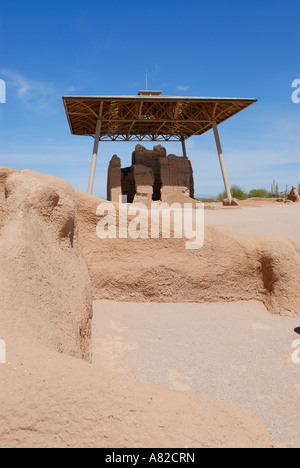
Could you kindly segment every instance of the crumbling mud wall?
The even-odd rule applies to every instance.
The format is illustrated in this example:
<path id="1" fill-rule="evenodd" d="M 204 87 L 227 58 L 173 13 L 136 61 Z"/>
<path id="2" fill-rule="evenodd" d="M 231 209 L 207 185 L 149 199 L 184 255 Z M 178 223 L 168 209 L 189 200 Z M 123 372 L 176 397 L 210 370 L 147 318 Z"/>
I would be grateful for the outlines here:
<path id="1" fill-rule="evenodd" d="M 153 200 L 155 201 L 160 200 L 161 196 L 161 187 L 162 187 L 160 171 L 160 162 L 161 158 L 167 158 L 166 149 L 160 145 L 154 146 L 153 150 L 149 150 L 145 149 L 142 145 L 137 145 L 132 155 L 132 165 L 142 165 L 149 168 L 153 171 L 154 178 L 153 189 Z"/>
<path id="2" fill-rule="evenodd" d="M 194 189 L 193 172 L 191 164 L 188 158 L 184 157 L 179 157 L 172 154 L 165 158 L 160 159 L 161 194 L 161 201 L 168 201 L 171 196 L 176 200 L 176 197 L 184 196 L 194 198 Z"/>
<path id="3" fill-rule="evenodd" d="M 288 193 L 288 200 L 289 200 L 295 203 L 300 203 L 300 196 L 298 191 L 296 187 L 297 186 L 292 186 L 292 190 Z"/>
<path id="4" fill-rule="evenodd" d="M 245 300 L 257 300 L 263 302 L 271 314 L 293 316 L 300 316 L 300 245 L 282 236 L 238 233 L 213 226 L 206 226 L 204 246 L 198 250 L 186 250 L 185 245 L 186 239 L 175 239 L 171 232 L 171 239 L 152 239 L 149 232 L 149 239 L 98 239 L 96 233 L 96 227 L 100 218 L 95 213 L 100 200 L 77 191 L 79 202 L 79 238 L 90 268 L 93 285 L 94 298 L 120 301 L 147 302 L 227 302 Z"/>
<path id="5" fill-rule="evenodd" d="M 38 174 L 28 170 L 16 172 L 0 168 L 1 217 L 0 224 L 0 291 L 2 314 L 2 321 L 8 320 L 26 331 L 28 335 L 61 352 L 87 360 L 91 360 L 91 329 L 92 307 L 91 284 L 87 265 L 78 242 L 77 202 L 74 190 L 68 183 L 57 178 Z"/>
<path id="6" fill-rule="evenodd" d="M 122 194 L 121 187 L 121 160 L 115 154 L 110 162 L 108 170 L 107 191 L 107 199 L 111 201 L 118 202 L 119 198 Z"/>
<path id="7" fill-rule="evenodd" d="M 126 196 L 127 198 L 128 203 L 132 203 L 134 199 L 135 193 L 135 183 L 133 169 L 132 167 L 133 166 L 121 169 L 121 191 L 122 195 Z"/>
<path id="8" fill-rule="evenodd" d="M 147 150 L 141 145 L 137 145 L 132 155 L 132 165 L 121 170 L 120 160 L 114 155 L 108 167 L 108 201 L 118 202 L 120 192 L 126 196 L 129 203 L 145 200 L 148 203 L 152 201 L 185 201 L 187 197 L 194 198 L 194 183 L 192 166 L 188 158 L 171 155 L 167 156 L 166 149 L 159 145 L 155 146 L 152 150 Z"/>
<path id="9" fill-rule="evenodd" d="M 103 257 L 95 241 L 96 209 L 100 199 L 77 192 L 76 197 L 71 186 L 62 180 L 28 171 L 17 172 L 0 167 L 0 299 L 1 338 L 6 340 L 8 355 L 7 365 L 0 365 L 0 448 L 56 447 L 60 448 L 81 447 L 184 447 L 188 439 L 190 447 L 246 447 L 253 448 L 272 447 L 272 442 L 264 426 L 256 416 L 236 407 L 197 396 L 175 391 L 148 383 L 134 381 L 113 373 L 107 368 L 89 365 L 82 361 L 56 352 L 57 350 L 79 358 L 90 359 L 91 299 L 88 271 L 78 243 L 78 229 L 86 251 L 90 256 L 94 247 L 95 260 L 102 265 L 104 282 L 109 276 L 109 256 L 117 263 L 116 250 L 106 242 L 103 246 L 107 251 L 107 257 Z M 80 222 L 78 222 L 78 200 L 80 204 Z"/>
<path id="10" fill-rule="evenodd" d="M 135 184 L 135 193 L 134 202 L 141 202 L 147 205 L 151 204 L 153 197 L 153 186 L 155 178 L 152 169 L 143 165 L 136 164 L 133 165 L 133 169 Z"/>

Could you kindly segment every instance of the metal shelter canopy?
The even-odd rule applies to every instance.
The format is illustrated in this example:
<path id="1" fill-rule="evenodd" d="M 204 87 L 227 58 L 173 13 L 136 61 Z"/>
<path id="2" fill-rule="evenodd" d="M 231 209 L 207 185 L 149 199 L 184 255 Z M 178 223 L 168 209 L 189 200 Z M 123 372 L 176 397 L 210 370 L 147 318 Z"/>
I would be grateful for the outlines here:
<path id="1" fill-rule="evenodd" d="M 217 125 L 224 121 L 256 102 L 256 99 L 234 98 L 178 97 L 162 96 L 160 91 L 141 91 L 135 96 L 64 96 L 63 100 L 71 132 L 76 135 L 88 135 L 94 137 L 94 144 L 88 191 L 92 195 L 99 143 L 99 141 L 182 141 L 183 156 L 187 158 L 185 140 L 195 135 L 199 135 L 213 129 L 227 197 L 231 200 L 232 198 L 220 140 Z"/>
<path id="2" fill-rule="evenodd" d="M 135 96 L 64 96 L 63 100 L 70 127 L 71 133 L 77 135 L 86 135 L 95 136 L 97 121 L 101 119 L 100 141 L 178 141 L 202 134 L 213 128 L 212 120 L 219 124 L 256 102 L 257 99 L 230 98 L 186 97 L 179 97 L 161 96 L 161 92 L 149 91 L 141 91 Z"/>

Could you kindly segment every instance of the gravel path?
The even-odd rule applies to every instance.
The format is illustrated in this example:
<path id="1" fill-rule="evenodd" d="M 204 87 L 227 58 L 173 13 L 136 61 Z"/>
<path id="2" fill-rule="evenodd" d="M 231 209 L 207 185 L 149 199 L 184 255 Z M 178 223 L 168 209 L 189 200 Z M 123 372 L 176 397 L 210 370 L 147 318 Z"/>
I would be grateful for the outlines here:
<path id="1" fill-rule="evenodd" d="M 276 447 L 300 447 L 300 364 L 296 365 L 292 361 L 292 342 L 300 338 L 296 330 L 300 325 L 300 320 L 270 315 L 261 303 L 253 302 L 198 304 L 117 303 L 108 301 L 97 301 L 94 305 L 94 362 L 110 369 L 138 380 L 156 383 L 184 392 L 190 392 L 237 405 L 253 412 L 266 424 Z"/>

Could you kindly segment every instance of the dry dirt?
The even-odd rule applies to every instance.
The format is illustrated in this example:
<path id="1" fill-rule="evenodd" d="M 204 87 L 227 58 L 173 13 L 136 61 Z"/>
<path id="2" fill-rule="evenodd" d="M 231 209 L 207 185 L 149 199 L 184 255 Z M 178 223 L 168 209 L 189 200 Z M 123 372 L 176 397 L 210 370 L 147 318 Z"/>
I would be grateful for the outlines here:
<path id="1" fill-rule="evenodd" d="M 300 244 L 300 204 L 288 204 L 288 205 L 276 203 L 265 204 L 256 206 L 251 206 L 247 206 L 237 210 L 209 210 L 205 211 L 205 220 L 207 224 L 244 233 L 250 233 L 271 234 L 285 236 Z"/>
<path id="2" fill-rule="evenodd" d="M 107 369 L 56 352 L 22 336 L 21 331 L 12 332 L 5 328 L 3 335 L 6 339 L 8 352 L 8 363 L 0 366 L 0 399 L 1 403 L 0 420 L 0 447 L 88 447 L 92 448 L 99 447 L 115 448 L 120 447 L 178 448 L 191 447 L 270 447 L 272 444 L 264 426 L 256 416 L 234 406 L 216 402 L 206 398 L 183 394 L 155 384 L 138 382 L 115 373 Z"/>
<path id="3" fill-rule="evenodd" d="M 292 362 L 292 343 L 300 337 L 295 331 L 300 325 L 299 319 L 270 315 L 261 303 L 254 301 L 227 303 L 186 304 L 124 303 L 108 301 L 95 301 L 94 306 L 93 337 L 93 363 L 140 381 L 151 382 L 189 394 L 197 394 L 239 406 L 257 415 L 265 424 L 276 447 L 300 447 L 300 381 L 299 366 Z"/>
<path id="4" fill-rule="evenodd" d="M 245 235 L 207 226 L 205 247 L 199 251 L 186 251 L 182 240 L 101 240 L 96 237 L 96 208 L 100 200 L 75 191 L 64 181 L 27 171 L 15 172 L 0 168 L 0 246 L 1 252 L 0 275 L 1 303 L 0 313 L 1 321 L 0 337 L 7 344 L 7 364 L 0 364 L 1 388 L 0 447 L 74 447 L 78 446 L 95 447 L 270 447 L 272 443 L 263 423 L 254 415 L 240 408 L 192 394 L 187 394 L 149 383 L 135 381 L 91 362 L 91 334 L 92 302 L 89 272 L 91 277 L 94 298 L 148 302 L 227 302 L 241 300 L 260 300 L 272 314 L 298 317 L 300 300 L 299 281 L 299 245 L 288 238 L 265 235 Z"/>

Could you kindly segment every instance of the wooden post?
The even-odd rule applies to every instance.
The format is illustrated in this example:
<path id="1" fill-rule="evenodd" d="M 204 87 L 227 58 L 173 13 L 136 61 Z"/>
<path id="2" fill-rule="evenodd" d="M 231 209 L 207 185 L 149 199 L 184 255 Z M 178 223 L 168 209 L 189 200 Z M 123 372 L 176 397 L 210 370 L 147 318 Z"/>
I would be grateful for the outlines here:
<path id="1" fill-rule="evenodd" d="M 182 145 L 182 146 L 183 155 L 186 159 L 187 155 L 185 141 L 185 139 L 183 138 L 181 139 Z"/>
<path id="2" fill-rule="evenodd" d="M 89 183 L 88 188 L 88 194 L 92 196 L 94 181 L 95 174 L 97 159 L 98 151 L 100 135 L 101 127 L 101 119 L 98 119 L 97 122 L 95 135 L 93 153 L 91 166 Z"/>
<path id="3" fill-rule="evenodd" d="M 232 200 L 232 196 L 229 183 L 227 174 L 225 164 L 223 153 L 220 140 L 219 133 L 217 128 L 217 124 L 215 120 L 212 120 L 212 124 L 216 143 L 219 158 L 223 177 L 226 192 L 227 196 L 228 199 Z"/>

